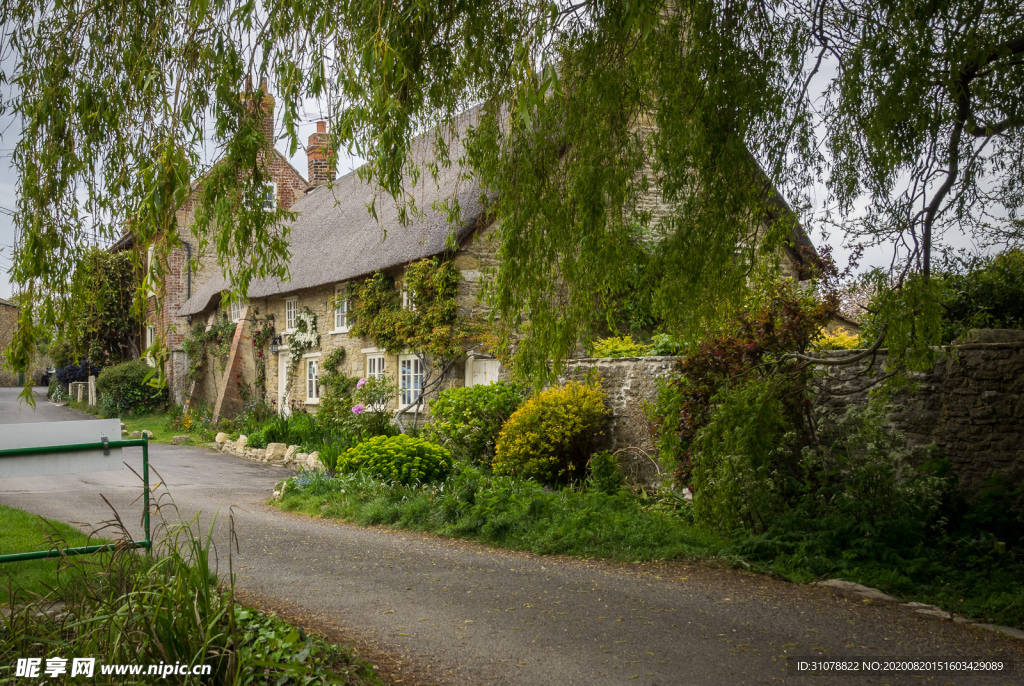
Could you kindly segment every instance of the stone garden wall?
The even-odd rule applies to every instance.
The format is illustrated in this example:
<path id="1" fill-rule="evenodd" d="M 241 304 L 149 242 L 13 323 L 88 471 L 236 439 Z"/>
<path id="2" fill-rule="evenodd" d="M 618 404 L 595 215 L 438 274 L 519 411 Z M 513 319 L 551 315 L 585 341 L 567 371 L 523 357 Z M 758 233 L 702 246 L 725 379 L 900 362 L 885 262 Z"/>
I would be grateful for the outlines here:
<path id="1" fill-rule="evenodd" d="M 949 459 L 966 492 L 979 493 L 993 475 L 1011 489 L 1024 484 L 1024 331 L 979 331 L 968 342 L 945 349 L 933 370 L 915 376 L 916 387 L 911 391 L 893 395 L 888 409 L 895 429 L 903 432 L 916 455 L 924 456 L 924 448 L 935 446 L 937 454 Z M 669 357 L 584 359 L 569 361 L 562 379 L 582 381 L 598 373 L 612 415 L 604 446 L 629 457 L 638 476 L 649 483 L 655 481 L 659 473 L 652 460 L 656 454 L 651 434 L 652 427 L 643 410 L 644 403 L 655 399 L 658 379 L 669 375 L 676 359 Z M 849 404 L 867 402 L 864 373 L 868 359 L 852 365 L 830 367 L 818 378 L 818 404 L 840 413 Z M 839 351 L 829 354 L 838 357 L 854 355 L 857 351 Z M 876 369 L 884 367 L 884 351 L 875 362 Z"/>

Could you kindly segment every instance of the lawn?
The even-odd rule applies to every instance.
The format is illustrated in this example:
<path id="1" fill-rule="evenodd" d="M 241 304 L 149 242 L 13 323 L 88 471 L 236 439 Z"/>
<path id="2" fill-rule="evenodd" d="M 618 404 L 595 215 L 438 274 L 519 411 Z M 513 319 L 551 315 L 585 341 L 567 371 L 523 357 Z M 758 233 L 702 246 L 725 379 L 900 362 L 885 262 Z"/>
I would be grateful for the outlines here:
<path id="1" fill-rule="evenodd" d="M 147 430 L 151 432 L 150 442 L 171 444 L 174 436 L 183 435 L 188 435 L 189 439 L 183 444 L 190 445 L 202 445 L 207 442 L 204 437 L 202 431 L 191 432 L 179 429 L 167 429 L 167 415 L 161 412 L 124 417 L 120 420 L 125 424 L 126 438 L 134 431 Z M 97 416 L 103 417 L 97 406 L 88 406 L 85 402 L 69 401 L 68 406 L 75 409 Z"/>
<path id="2" fill-rule="evenodd" d="M 0 505 L 0 554 L 8 554 L 52 549 L 51 538 L 73 547 L 107 542 L 101 538 L 89 541 L 87 536 L 65 523 L 47 520 L 20 510 Z M 0 602 L 9 602 L 11 585 L 18 591 L 33 594 L 46 595 L 57 583 L 58 559 L 46 559 L 7 563 L 0 566 Z"/>

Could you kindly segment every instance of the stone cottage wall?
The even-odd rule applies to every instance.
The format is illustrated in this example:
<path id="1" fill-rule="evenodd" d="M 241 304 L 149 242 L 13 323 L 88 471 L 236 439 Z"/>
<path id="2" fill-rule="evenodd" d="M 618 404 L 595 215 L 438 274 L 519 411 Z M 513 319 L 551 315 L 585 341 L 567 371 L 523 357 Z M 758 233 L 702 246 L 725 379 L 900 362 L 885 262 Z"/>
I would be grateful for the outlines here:
<path id="1" fill-rule="evenodd" d="M 966 493 L 980 493 L 993 476 L 1009 489 L 1024 485 L 1024 332 L 1019 340 L 1004 340 L 997 343 L 970 343 L 951 347 L 945 351 L 932 371 L 914 376 L 915 388 L 892 396 L 888 409 L 894 429 L 904 432 L 909 446 L 921 460 L 927 447 L 934 446 L 936 455 L 947 458 Z M 583 359 L 569 361 L 561 381 L 583 381 L 593 374 L 599 374 L 611 414 L 605 447 L 630 455 L 633 462 L 646 462 L 655 455 L 650 423 L 643 411 L 643 404 L 656 398 L 657 380 L 670 374 L 676 358 L 653 357 L 649 358 Z M 852 365 L 828 367 L 819 374 L 817 404 L 839 413 L 851 404 L 867 402 L 864 373 L 868 359 Z M 858 351 L 839 351 L 829 354 L 836 357 L 854 355 Z M 644 474 L 647 481 L 658 475 L 651 467 Z M 876 361 L 876 368 L 884 368 L 884 352 Z"/>

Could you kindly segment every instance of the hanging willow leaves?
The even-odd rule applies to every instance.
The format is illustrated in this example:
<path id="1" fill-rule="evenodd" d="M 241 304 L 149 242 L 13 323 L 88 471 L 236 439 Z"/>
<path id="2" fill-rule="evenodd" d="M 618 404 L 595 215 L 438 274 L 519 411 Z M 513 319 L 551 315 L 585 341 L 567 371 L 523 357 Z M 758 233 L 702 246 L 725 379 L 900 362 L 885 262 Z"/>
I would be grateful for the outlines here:
<path id="1" fill-rule="evenodd" d="M 774 260 L 808 214 L 815 181 L 828 188 L 826 221 L 860 240 L 893 247 L 893 268 L 882 282 L 894 294 L 883 309 L 887 317 L 934 318 L 927 286 L 902 289 L 919 275 L 928 280 L 932 256 L 949 230 L 963 230 L 980 242 L 1019 242 L 1024 185 L 1024 19 L 1017 0 L 764 1 L 706 0 L 455 0 L 342 0 L 338 3 L 157 0 L 150 2 L 0 0 L 4 48 L 14 52 L 5 107 L 21 117 L 23 133 L 13 157 L 20 173 L 17 223 L 20 243 L 12 276 L 29 300 L 9 356 L 18 368 L 27 365 L 35 324 L 56 322 L 71 293 L 69 268 L 82 241 L 112 239 L 129 225 L 144 245 L 157 235 L 176 241 L 179 210 L 193 187 L 198 197 L 196 232 L 209 244 L 240 294 L 252 278 L 286 273 L 285 213 L 264 211 L 258 197 L 266 141 L 253 105 L 263 92 L 242 94 L 244 77 L 267 75 L 278 100 L 285 145 L 294 153 L 305 100 L 318 100 L 329 110 L 333 150 L 348 150 L 368 160 L 358 173 L 393 198 L 408 221 L 417 214 L 413 184 L 429 183 L 440 167 L 458 163 L 481 181 L 498 225 L 502 264 L 487 293 L 504 328 L 524 331 L 516 353 L 524 371 L 547 371 L 593 331 L 595 316 L 636 284 L 635 262 L 663 328 L 680 336 L 699 329 L 739 300 L 751 271 Z M 925 350 L 936 327 L 922 321 L 888 344 Z M 435 163 L 412 162 L 409 153 L 414 137 L 434 129 Z M 456 115 L 471 109 L 475 118 L 468 130 L 454 127 Z M 216 150 L 222 165 L 203 165 L 201 150 Z M 450 145 L 461 129 L 466 147 Z M 452 149 L 466 150 L 463 159 L 449 159 Z"/>

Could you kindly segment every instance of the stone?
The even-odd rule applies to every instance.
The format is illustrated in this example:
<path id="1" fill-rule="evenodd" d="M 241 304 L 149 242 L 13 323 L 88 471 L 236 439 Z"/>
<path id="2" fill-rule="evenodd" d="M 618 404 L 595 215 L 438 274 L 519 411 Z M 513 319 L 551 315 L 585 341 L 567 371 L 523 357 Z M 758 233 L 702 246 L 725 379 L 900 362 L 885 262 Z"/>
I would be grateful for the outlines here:
<path id="1" fill-rule="evenodd" d="M 224 432 L 219 432 L 215 437 L 215 442 L 218 444 L 222 444 L 229 439 L 229 435 Z"/>
<path id="2" fill-rule="evenodd" d="M 147 430 L 141 430 L 141 435 L 146 437 L 147 439 L 151 439 L 153 438 L 155 434 L 151 431 Z"/>
<path id="3" fill-rule="evenodd" d="M 288 446 L 283 443 L 278 443 L 269 443 L 266 448 L 266 460 L 272 462 L 284 462 L 286 454 L 288 450 Z"/>
<path id="4" fill-rule="evenodd" d="M 243 453 L 247 445 L 248 438 L 244 435 L 240 435 L 236 443 L 236 449 L 239 453 Z"/>
<path id="5" fill-rule="evenodd" d="M 285 454 L 283 458 L 284 463 L 287 464 L 295 460 L 295 457 L 298 450 L 298 446 L 293 445 L 289 445 L 286 450 Z"/>
<path id="6" fill-rule="evenodd" d="M 124 431 L 126 430 L 126 424 L 123 422 L 121 422 L 121 430 Z"/>
<path id="7" fill-rule="evenodd" d="M 177 435 L 172 438 L 172 444 L 176 445 L 180 445 L 189 440 L 190 436 L 186 435 Z"/>
<path id="8" fill-rule="evenodd" d="M 140 431 L 133 431 L 129 434 L 129 438 L 141 438 L 142 436 L 142 432 Z"/>
<path id="9" fill-rule="evenodd" d="M 991 344 L 1024 343 L 1024 330 L 1008 329 L 971 329 L 960 339 L 956 342 L 962 344 Z"/>
<path id="10" fill-rule="evenodd" d="M 855 594 L 868 599 L 889 602 L 898 602 L 895 598 L 891 597 L 877 589 L 841 579 L 831 579 L 819 583 L 818 585 L 837 589 L 838 590 Z"/>
<path id="11" fill-rule="evenodd" d="M 306 461 L 308 468 L 312 470 L 322 470 L 324 469 L 323 465 L 319 462 L 319 452 L 314 452 L 309 454 Z"/>
<path id="12" fill-rule="evenodd" d="M 309 468 L 307 463 L 309 455 L 308 453 L 296 452 L 294 458 L 297 464 L 302 467 Z"/>

